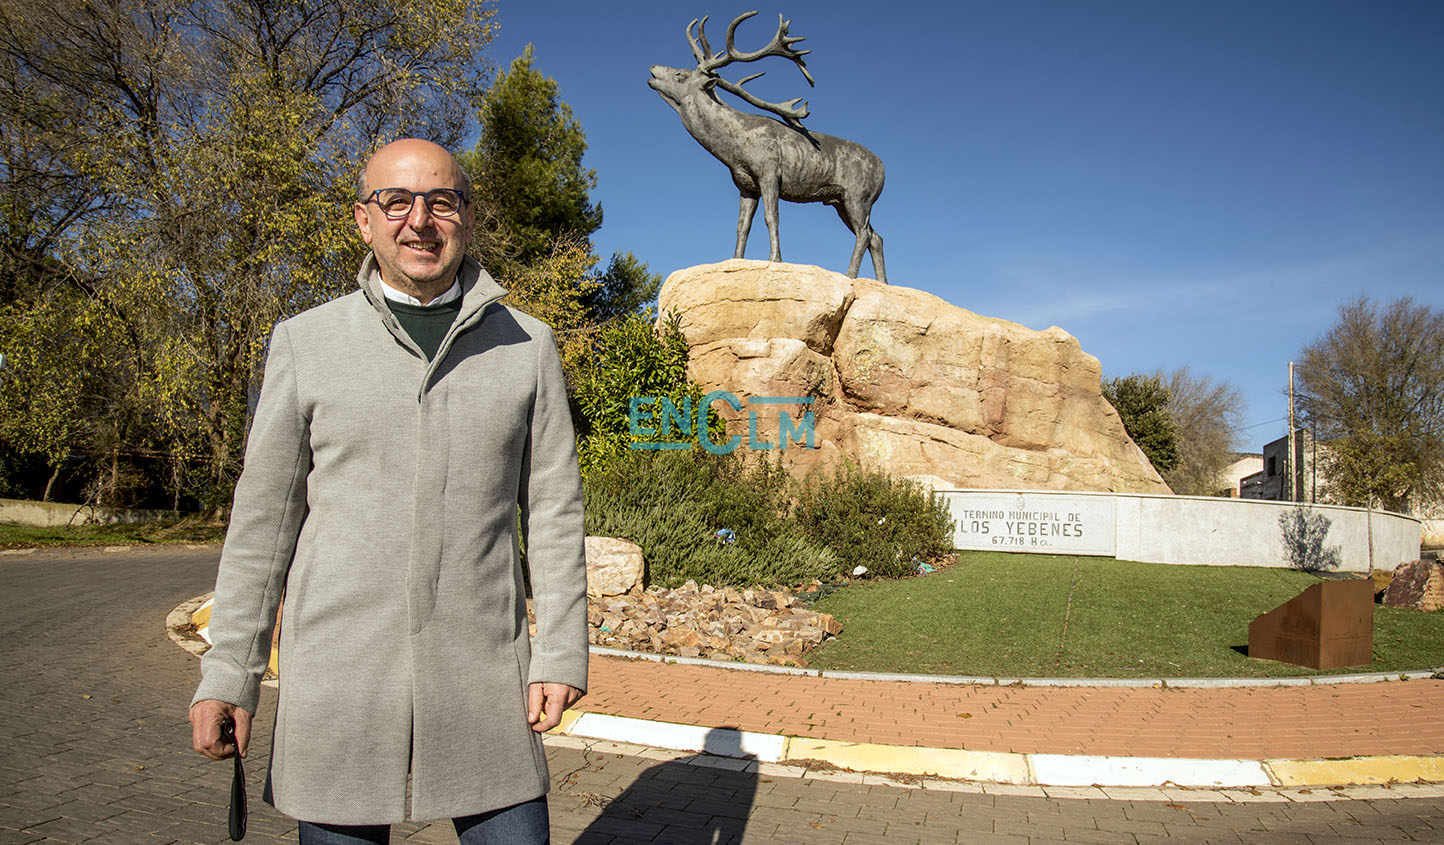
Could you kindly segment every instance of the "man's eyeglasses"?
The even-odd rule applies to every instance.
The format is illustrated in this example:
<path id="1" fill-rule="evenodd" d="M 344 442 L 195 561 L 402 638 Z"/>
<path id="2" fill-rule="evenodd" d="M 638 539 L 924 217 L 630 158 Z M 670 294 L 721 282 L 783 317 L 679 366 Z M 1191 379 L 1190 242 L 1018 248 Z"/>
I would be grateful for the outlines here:
<path id="1" fill-rule="evenodd" d="M 422 193 L 414 192 L 404 188 L 384 188 L 373 191 L 363 203 L 376 203 L 385 217 L 394 220 L 404 219 L 410 215 L 416 197 L 421 197 L 430 213 L 439 217 L 448 218 L 456 216 L 468 199 L 460 190 L 441 188 Z"/>

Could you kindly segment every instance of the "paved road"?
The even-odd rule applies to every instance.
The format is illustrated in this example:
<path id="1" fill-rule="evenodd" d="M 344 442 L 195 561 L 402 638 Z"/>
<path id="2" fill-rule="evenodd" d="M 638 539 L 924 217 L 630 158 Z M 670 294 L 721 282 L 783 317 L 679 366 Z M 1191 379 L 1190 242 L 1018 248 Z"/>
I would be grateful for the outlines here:
<path id="1" fill-rule="evenodd" d="M 141 550 L 112 554 L 90 551 L 0 556 L 0 843 L 218 843 L 227 841 L 223 815 L 229 766 L 211 763 L 190 751 L 185 709 L 197 677 L 197 661 L 166 638 L 163 618 L 176 604 L 211 588 L 215 570 L 215 551 Z M 1240 842 L 1283 843 L 1444 841 L 1444 798 L 1254 803 L 1100 801 L 947 792 L 746 774 L 682 761 L 665 762 L 571 748 L 552 748 L 552 816 L 556 842 L 781 842 L 840 843 Z M 258 800 L 275 696 L 267 690 L 251 767 L 251 842 L 294 841 L 294 825 Z M 447 825 L 406 824 L 395 829 L 397 840 L 431 843 L 456 842 Z"/>

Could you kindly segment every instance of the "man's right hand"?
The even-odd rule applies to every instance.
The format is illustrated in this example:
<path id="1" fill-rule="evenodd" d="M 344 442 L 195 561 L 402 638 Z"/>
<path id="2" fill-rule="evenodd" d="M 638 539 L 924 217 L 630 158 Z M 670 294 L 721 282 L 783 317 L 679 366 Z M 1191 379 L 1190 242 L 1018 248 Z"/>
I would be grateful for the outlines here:
<path id="1" fill-rule="evenodd" d="M 245 758 L 250 736 L 251 714 L 238 706 L 218 700 L 201 700 L 190 707 L 189 717 L 193 730 L 193 746 L 195 750 L 214 760 L 228 759 L 238 751 L 241 757 Z M 222 724 L 229 719 L 234 721 L 235 744 L 222 740 Z"/>

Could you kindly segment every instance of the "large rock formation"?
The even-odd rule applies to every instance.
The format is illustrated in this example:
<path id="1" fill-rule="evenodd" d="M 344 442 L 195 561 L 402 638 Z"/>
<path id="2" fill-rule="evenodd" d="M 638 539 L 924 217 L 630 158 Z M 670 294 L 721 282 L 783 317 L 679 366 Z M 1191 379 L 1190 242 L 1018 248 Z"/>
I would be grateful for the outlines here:
<path id="1" fill-rule="evenodd" d="M 805 449 L 794 443 L 781 453 L 784 464 L 796 470 L 833 465 L 845 456 L 867 467 L 925 479 L 942 487 L 1056 489 L 1162 493 L 1171 492 L 1127 434 L 1116 412 L 1100 393 L 1101 365 L 1061 328 L 1036 331 L 1008 321 L 974 314 L 921 291 L 846 276 L 811 266 L 734 260 L 676 271 L 664 283 L 659 300 L 661 313 L 677 315 L 690 347 L 689 375 L 706 390 L 727 390 L 745 402 L 739 412 L 718 401 L 713 404 L 748 447 L 748 412 L 757 413 L 757 443 L 777 443 L 778 409 L 800 421 L 803 407 L 745 403 L 750 396 L 812 396 L 817 449 Z"/>

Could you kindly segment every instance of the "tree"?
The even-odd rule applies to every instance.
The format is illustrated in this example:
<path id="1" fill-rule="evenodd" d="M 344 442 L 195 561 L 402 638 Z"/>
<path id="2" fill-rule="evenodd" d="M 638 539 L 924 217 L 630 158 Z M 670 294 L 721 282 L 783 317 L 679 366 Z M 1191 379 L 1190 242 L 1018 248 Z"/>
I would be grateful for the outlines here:
<path id="1" fill-rule="evenodd" d="M 1330 496 L 1344 504 L 1362 506 L 1374 504 L 1396 512 L 1444 499 L 1444 342 L 1444 311 L 1416 303 L 1411 296 L 1397 299 L 1381 307 L 1364 294 L 1340 306 L 1334 326 L 1302 350 L 1296 370 L 1296 396 L 1299 409 L 1320 445 L 1320 460 Z"/>
<path id="2" fill-rule="evenodd" d="M 378 142 L 414 134 L 453 144 L 459 139 L 484 74 L 477 52 L 491 38 L 493 10 L 485 0 L 334 0 L 325 4 L 278 4 L 265 0 L 109 0 L 0 0 L 0 265 L 0 350 L 10 351 L 28 335 L 65 340 L 65 355 L 31 356 L 0 393 L 0 439 L 49 452 L 64 444 L 104 458 L 118 483 L 126 458 L 147 454 L 169 461 L 172 486 L 216 507 L 228 500 L 240 464 L 249 395 L 255 390 L 270 328 L 279 320 L 349 288 L 362 248 L 347 214 L 360 161 Z M 13 422 L 32 407 L 58 407 L 73 401 L 83 418 L 108 422 L 77 433 L 57 425 L 33 441 Z M 84 390 L 65 377 L 79 366 Z"/>
<path id="3" fill-rule="evenodd" d="M 1221 489 L 1220 477 L 1223 471 L 1235 458 L 1236 432 L 1241 418 L 1242 395 L 1237 387 L 1227 382 L 1217 382 L 1207 376 L 1194 375 L 1186 366 L 1168 373 L 1159 370 L 1154 374 L 1168 395 L 1167 410 L 1174 423 L 1179 458 L 1177 466 L 1160 473 L 1175 493 L 1187 495 L 1216 495 Z"/>
<path id="4" fill-rule="evenodd" d="M 1102 386 L 1104 395 L 1117 411 L 1129 436 L 1161 474 L 1172 470 L 1180 464 L 1179 437 L 1178 428 L 1169 410 L 1169 394 L 1159 377 L 1135 374 L 1125 377 L 1105 380 Z"/>
<path id="5" fill-rule="evenodd" d="M 533 47 L 529 44 L 507 71 L 500 74 L 482 98 L 477 112 L 483 131 L 476 146 L 460 158 L 475 184 L 477 197 L 492 208 L 502 233 L 498 240 L 504 254 L 485 257 L 526 264 L 550 252 L 553 242 L 561 237 L 588 238 L 602 223 L 602 210 L 591 203 L 588 192 L 596 186 L 596 172 L 581 165 L 587 145 L 584 133 L 569 105 L 559 99 L 559 83 L 534 69 Z"/>
<path id="6" fill-rule="evenodd" d="M 474 183 L 478 219 L 472 254 L 511 290 L 514 305 L 535 299 L 523 286 L 540 283 L 555 288 L 557 279 L 548 276 L 544 267 L 553 260 L 558 244 L 580 244 L 591 250 L 590 238 L 602 223 L 602 209 L 591 201 L 589 193 L 597 184 L 596 172 L 581 163 L 587 147 L 584 131 L 568 105 L 560 99 L 558 83 L 534 68 L 534 50 L 530 44 L 486 92 L 477 107 L 482 133 L 475 147 L 458 157 Z M 602 273 L 594 271 L 599 259 L 593 257 L 585 274 L 586 284 L 578 288 L 575 302 L 594 325 L 634 311 L 654 298 L 662 280 L 629 252 L 617 252 Z M 551 314 L 533 314 L 550 322 Z"/>
<path id="7" fill-rule="evenodd" d="M 660 275 L 651 272 L 646 264 L 637 259 L 633 253 L 620 251 L 613 254 L 607 268 L 598 279 L 598 288 L 585 297 L 583 302 L 593 319 L 599 323 L 605 323 L 623 315 L 635 312 L 656 298 L 662 280 Z"/>

